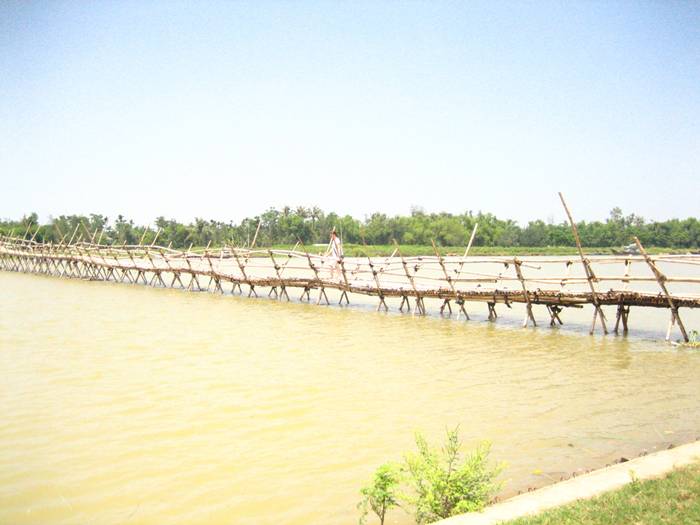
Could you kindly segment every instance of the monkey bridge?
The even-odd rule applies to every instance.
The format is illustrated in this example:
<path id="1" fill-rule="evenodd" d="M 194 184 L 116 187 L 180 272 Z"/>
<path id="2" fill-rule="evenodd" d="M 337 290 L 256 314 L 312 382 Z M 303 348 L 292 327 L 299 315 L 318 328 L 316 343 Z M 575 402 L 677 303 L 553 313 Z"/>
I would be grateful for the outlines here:
<path id="1" fill-rule="evenodd" d="M 687 292 L 694 286 L 700 285 L 700 277 L 693 275 L 700 265 L 700 255 L 648 255 L 637 238 L 638 255 L 606 256 L 584 256 L 575 225 L 567 209 L 578 250 L 577 257 L 479 257 L 464 255 L 442 255 L 435 245 L 431 256 L 403 257 L 399 245 L 391 257 L 342 257 L 314 254 L 304 250 L 254 249 L 226 246 L 213 250 L 180 250 L 154 245 L 116 245 L 76 239 L 77 228 L 68 242 L 43 243 L 30 239 L 11 236 L 0 237 L 0 270 L 198 291 L 256 296 L 260 293 L 281 300 L 291 300 L 290 293 L 295 288 L 301 301 L 311 301 L 313 291 L 316 303 L 331 304 L 327 291 L 334 290 L 339 304 L 349 304 L 352 294 L 377 297 L 377 309 L 389 310 L 387 298 L 400 299 L 399 310 L 427 314 L 426 300 L 444 315 L 453 313 L 467 320 L 474 303 L 486 303 L 489 321 L 497 318 L 496 305 L 524 304 L 525 310 L 524 326 L 537 325 L 532 307 L 542 304 L 547 310 L 551 326 L 562 323 L 560 315 L 565 308 L 593 307 L 592 334 L 597 323 L 605 334 L 610 330 L 602 307 L 616 307 L 614 333 L 628 332 L 630 307 L 664 308 L 670 311 L 667 340 L 676 324 L 686 342 L 690 339 L 679 314 L 679 308 L 696 308 L 700 306 L 700 294 Z M 667 273 L 675 268 L 683 268 L 677 277 Z"/>

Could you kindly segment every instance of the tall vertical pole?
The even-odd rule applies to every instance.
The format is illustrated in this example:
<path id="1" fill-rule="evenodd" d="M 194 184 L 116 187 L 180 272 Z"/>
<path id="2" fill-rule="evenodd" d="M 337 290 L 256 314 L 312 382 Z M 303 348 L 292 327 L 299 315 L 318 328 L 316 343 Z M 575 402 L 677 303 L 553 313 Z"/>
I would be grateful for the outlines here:
<path id="1" fill-rule="evenodd" d="M 672 313 L 671 323 L 666 339 L 670 340 L 670 329 L 676 320 L 685 342 L 688 342 L 689 340 L 685 327 L 678 313 L 678 309 L 665 284 L 666 277 L 658 268 L 646 251 L 637 237 L 635 235 L 634 239 L 637 246 L 649 266 L 654 274 L 658 283 L 664 294 L 667 300 Z"/>
<path id="2" fill-rule="evenodd" d="M 595 324 L 597 316 L 600 316 L 600 320 L 604 334 L 608 334 L 604 314 L 601 308 L 593 282 L 596 278 L 591 268 L 588 260 L 584 257 L 580 240 L 577 228 L 567 205 L 561 192 L 558 193 L 570 223 L 577 247 L 586 275 L 588 283 L 592 293 L 592 299 L 595 309 L 592 325 L 589 333 L 593 334 L 595 328 Z"/>

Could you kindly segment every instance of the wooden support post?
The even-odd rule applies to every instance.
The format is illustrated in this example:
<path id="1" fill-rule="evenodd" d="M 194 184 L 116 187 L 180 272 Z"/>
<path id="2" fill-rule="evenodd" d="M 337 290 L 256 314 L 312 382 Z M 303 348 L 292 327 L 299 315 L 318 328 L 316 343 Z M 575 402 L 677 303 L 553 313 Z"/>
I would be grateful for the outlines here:
<path id="1" fill-rule="evenodd" d="M 526 315 L 525 319 L 523 323 L 523 328 L 528 326 L 528 319 L 532 321 L 533 326 L 537 326 L 534 316 L 528 290 L 521 269 L 521 262 L 516 256 L 513 261 L 517 276 L 521 284 L 521 285 L 526 303 Z"/>
<path id="2" fill-rule="evenodd" d="M 478 227 L 478 223 L 475 223 L 468 244 L 466 248 L 463 256 L 458 268 L 457 273 L 455 280 L 458 281 L 461 275 L 462 270 L 465 263 L 465 260 L 468 255 L 476 234 Z"/>
<path id="3" fill-rule="evenodd" d="M 75 248 L 81 261 L 83 265 L 84 273 L 81 277 L 86 278 L 90 280 L 98 280 L 98 276 L 92 261 L 89 249 L 83 252 L 77 245 Z"/>
<path id="4" fill-rule="evenodd" d="M 465 308 L 465 301 L 462 297 L 458 296 L 458 297 L 455 301 L 455 303 L 461 308 L 458 312 L 458 318 L 462 312 L 465 316 L 466 321 L 467 320 L 471 320 Z"/>
<path id="5" fill-rule="evenodd" d="M 160 227 L 159 227 L 155 236 L 150 246 L 153 247 L 154 247 L 157 240 L 162 230 Z"/>
<path id="6" fill-rule="evenodd" d="M 148 227 L 146 228 L 145 228 L 141 237 L 138 244 L 139 244 L 140 247 L 142 245 L 145 238 L 146 234 L 149 229 Z"/>
<path id="7" fill-rule="evenodd" d="M 185 288 L 180 278 L 179 272 L 174 269 L 170 263 L 168 258 L 161 248 L 159 251 L 163 260 L 168 268 L 169 272 L 173 274 L 172 280 L 170 284 L 170 288 L 173 288 L 176 280 L 179 282 L 181 288 L 183 289 Z"/>
<path id="8" fill-rule="evenodd" d="M 452 309 L 450 304 L 450 300 L 451 299 L 448 298 L 444 299 L 443 303 L 440 308 L 440 313 L 442 316 L 446 307 L 449 311 L 449 314 L 452 315 Z"/>
<path id="9" fill-rule="evenodd" d="M 231 294 L 235 293 L 236 289 L 237 288 L 238 288 L 239 294 L 242 295 L 242 288 L 240 283 L 240 279 L 231 276 L 232 287 Z M 229 244 L 229 250 L 230 250 L 232 254 L 236 248 L 232 238 L 230 246 Z"/>
<path id="10" fill-rule="evenodd" d="M 496 320 L 498 316 L 496 312 L 495 307 L 496 303 L 494 302 L 489 301 L 488 303 L 487 301 L 488 313 L 488 320 L 490 321 L 494 321 Z"/>
<path id="11" fill-rule="evenodd" d="M 689 338 L 684 325 L 679 315 L 677 306 L 674 301 L 665 284 L 667 277 L 659 270 L 654 261 L 650 258 L 648 254 L 637 237 L 635 235 L 634 239 L 637 246 L 653 273 L 666 298 L 672 313 L 671 320 L 667 333 L 666 340 L 670 340 L 670 334 L 672 326 L 677 322 L 685 343 L 689 342 Z"/>
<path id="12" fill-rule="evenodd" d="M 246 273 L 244 265 L 241 262 L 236 249 L 233 249 L 233 254 L 235 258 L 243 277 L 244 281 L 249 287 L 249 298 L 253 293 L 257 298 L 257 293 L 255 292 L 255 288 L 249 279 Z M 239 287 L 240 290 L 240 284 Z"/>
<path id="13" fill-rule="evenodd" d="M 279 285 L 281 290 L 278 297 L 277 291 L 276 287 L 272 287 L 270 294 L 274 289 L 275 296 L 280 298 L 281 300 L 284 295 L 288 301 L 290 300 L 285 288 L 284 282 L 281 273 L 281 269 L 276 262 L 273 252 L 270 250 L 267 251 L 271 259 L 277 276 L 279 281 Z"/>
<path id="14" fill-rule="evenodd" d="M 187 264 L 189 270 L 190 278 L 187 289 L 189 291 L 193 290 L 193 283 L 197 282 L 197 291 L 202 291 L 202 288 L 194 269 L 193 269 L 188 256 L 185 256 L 185 261 Z"/>
<path id="15" fill-rule="evenodd" d="M 95 234 L 90 235 L 92 234 L 90 232 L 82 221 L 80 221 L 80 224 L 83 228 L 88 238 L 90 238 L 90 242 L 91 244 L 94 239 L 94 235 L 95 235 L 97 231 L 96 229 Z"/>
<path id="16" fill-rule="evenodd" d="M 456 290 L 451 278 L 448 273 L 445 266 L 444 261 L 436 245 L 434 240 L 431 240 L 432 245 L 440 266 L 447 282 L 454 297 L 456 294 Z M 449 309 L 450 316 L 452 314 L 452 310 L 449 298 L 445 298 L 443 303 L 440 309 L 440 314 L 442 315 L 446 307 Z M 462 303 L 461 307 L 464 308 Z"/>
<path id="17" fill-rule="evenodd" d="M 37 229 L 30 239 L 30 243 L 32 243 L 36 237 L 40 230 L 40 226 L 38 225 L 37 224 Z"/>
<path id="18" fill-rule="evenodd" d="M 318 299 L 316 304 L 320 304 L 322 299 L 326 298 L 325 299 L 327 305 L 331 305 L 326 294 L 324 284 L 322 280 L 319 275 L 318 270 L 312 261 L 310 255 L 306 249 L 300 238 L 299 242 L 304 250 L 308 264 L 313 273 L 315 277 L 316 282 L 320 289 Z M 307 290 L 307 298 L 308 296 L 310 301 L 310 298 Z"/>
<path id="19" fill-rule="evenodd" d="M 388 311 L 388 307 L 385 301 L 385 299 L 380 283 L 378 276 L 378 271 L 374 269 L 374 264 L 368 254 L 365 251 L 364 253 L 368 261 L 369 267 L 374 279 L 378 298 L 379 298 L 379 302 L 376 311 L 379 311 L 383 307 L 385 311 Z M 363 241 L 364 244 L 364 238 Z"/>
<path id="20" fill-rule="evenodd" d="M 157 279 L 162 287 L 167 287 L 161 276 L 161 270 L 156 264 L 150 253 L 150 249 L 146 249 L 146 256 L 151 264 L 152 268 L 153 275 L 150 282 L 152 286 Z"/>
<path id="21" fill-rule="evenodd" d="M 604 335 L 608 333 L 605 318 L 593 283 L 596 279 L 589 262 L 587 258 L 584 257 L 580 239 L 577 228 L 567 205 L 561 192 L 559 192 L 559 196 L 566 213 L 572 229 L 578 252 L 586 274 L 587 279 L 592 295 L 592 301 L 595 308 L 592 325 L 589 334 L 593 334 L 597 317 L 599 316 Z"/>
<path id="22" fill-rule="evenodd" d="M 211 261 L 211 259 L 208 251 L 205 250 L 205 258 L 206 258 L 210 268 L 210 281 L 208 285 L 207 290 L 208 290 L 212 280 L 212 278 L 215 284 L 215 288 L 214 292 L 218 291 L 222 294 L 224 294 L 223 288 L 221 287 L 220 278 L 218 274 L 215 270 Z"/>
<path id="23" fill-rule="evenodd" d="M 174 288 L 175 281 L 177 280 L 180 285 L 180 289 L 185 289 L 184 283 L 182 283 L 179 271 L 173 271 L 173 278 L 170 285 L 171 288 Z"/>
<path id="24" fill-rule="evenodd" d="M 556 305 L 546 305 L 551 318 L 550 322 L 550 326 L 553 327 L 555 326 L 557 322 L 561 325 L 564 325 L 558 314 L 563 310 L 560 306 Z"/>
<path id="25" fill-rule="evenodd" d="M 466 259 L 468 255 L 478 229 L 478 223 L 475 223 L 468 243 L 464 253 L 462 259 L 456 272 L 457 274 L 455 280 L 458 285 Z M 460 306 L 460 310 L 458 313 L 458 318 L 462 312 L 465 316 L 466 320 L 471 320 L 465 308 L 465 303 L 464 299 L 460 297 L 455 302 Z"/>
<path id="26" fill-rule="evenodd" d="M 98 247 L 97 252 L 97 253 L 100 257 L 102 260 L 103 268 L 109 268 L 109 272 L 108 273 L 105 269 L 103 276 L 104 274 L 104 279 L 105 281 L 109 281 L 109 279 L 112 273 L 112 268 L 104 256 L 102 249 Z M 98 244 L 99 246 L 99 241 Z"/>
<path id="27" fill-rule="evenodd" d="M 287 259 L 279 271 L 280 277 L 292 259 L 291 253 L 287 253 Z M 283 283 L 281 286 L 281 295 L 284 295 L 288 302 L 290 300 L 289 296 L 286 290 L 286 284 Z M 293 247 L 292 252 L 296 250 L 299 244 L 298 240 Z"/>
<path id="28" fill-rule="evenodd" d="M 72 244 L 76 234 L 80 226 L 80 224 L 77 224 L 71 237 L 68 243 L 68 247 L 70 247 Z"/>
<path id="29" fill-rule="evenodd" d="M 256 243 L 257 238 L 261 227 L 262 222 L 260 221 L 259 221 L 257 226 L 255 234 L 252 242 L 249 247 L 249 249 L 253 249 Z"/>
<path id="30" fill-rule="evenodd" d="M 407 277 L 415 295 L 415 312 L 421 315 L 425 315 L 425 309 L 423 301 L 421 296 L 415 284 L 414 279 L 411 275 L 409 271 L 408 266 L 400 250 L 398 242 L 394 238 L 394 243 L 396 247 L 396 250 L 401 260 L 402 265 L 406 276 Z"/>
<path id="31" fill-rule="evenodd" d="M 626 334 L 628 333 L 628 318 L 630 310 L 630 306 L 626 306 L 624 303 L 620 303 L 617 309 L 616 322 L 614 330 L 615 334 L 619 334 L 619 327 L 621 320 L 623 327 L 623 333 Z"/>
<path id="32" fill-rule="evenodd" d="M 137 268 L 137 265 L 132 255 L 130 250 L 127 250 L 127 254 L 133 265 L 133 268 L 137 270 L 137 274 L 135 279 L 133 280 L 132 281 L 131 274 L 131 269 L 128 270 L 129 274 L 129 278 L 132 283 L 138 283 L 138 280 L 142 272 Z"/>
<path id="33" fill-rule="evenodd" d="M 345 300 L 347 306 L 349 303 L 348 295 L 347 293 L 350 288 L 349 282 L 348 280 L 344 263 L 344 257 L 345 256 L 341 255 L 338 260 L 341 268 L 341 272 L 343 279 L 344 285 L 344 289 L 343 289 L 338 303 L 342 305 L 343 297 Z"/>

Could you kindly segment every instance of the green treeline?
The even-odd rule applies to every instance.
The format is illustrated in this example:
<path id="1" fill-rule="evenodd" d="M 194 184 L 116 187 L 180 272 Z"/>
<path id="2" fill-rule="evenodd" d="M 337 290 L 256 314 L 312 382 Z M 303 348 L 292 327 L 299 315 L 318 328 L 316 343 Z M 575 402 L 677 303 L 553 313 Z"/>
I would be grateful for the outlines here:
<path id="1" fill-rule="evenodd" d="M 377 212 L 362 220 L 325 211 L 318 208 L 285 207 L 280 210 L 270 209 L 258 216 L 247 218 L 238 223 L 196 219 L 188 225 L 159 216 L 150 227 L 138 225 L 120 215 L 112 222 L 105 216 L 96 214 L 60 216 L 40 226 L 36 212 L 26 215 L 21 220 L 0 220 L 0 233 L 31 237 L 44 242 L 59 242 L 64 235 L 69 239 L 77 227 L 76 238 L 88 238 L 97 231 L 94 241 L 101 237 L 101 243 L 152 243 L 160 228 L 157 244 L 181 248 L 232 243 L 239 246 L 251 244 L 260 223 L 256 246 L 293 244 L 300 238 L 305 244 L 326 243 L 334 226 L 346 243 L 385 245 L 397 240 L 402 245 L 430 245 L 432 239 L 440 246 L 463 246 L 467 244 L 474 224 L 479 224 L 474 246 L 527 247 L 574 246 L 574 240 L 568 223 L 550 224 L 540 220 L 529 222 L 524 228 L 512 220 L 501 219 L 492 214 L 467 212 L 461 214 L 429 213 L 414 209 L 409 216 L 390 216 Z M 633 214 L 626 216 L 616 207 L 605 221 L 579 222 L 578 227 L 583 245 L 593 247 L 617 247 L 629 244 L 633 236 L 638 236 L 643 244 L 650 246 L 676 248 L 697 248 L 700 244 L 700 222 L 697 218 L 675 219 L 660 222 L 650 221 Z"/>

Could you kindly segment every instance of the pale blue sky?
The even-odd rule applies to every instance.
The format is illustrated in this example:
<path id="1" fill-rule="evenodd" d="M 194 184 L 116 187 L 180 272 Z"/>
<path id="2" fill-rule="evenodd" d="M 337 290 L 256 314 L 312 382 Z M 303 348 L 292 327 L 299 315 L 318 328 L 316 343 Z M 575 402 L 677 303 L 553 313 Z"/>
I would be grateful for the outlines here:
<path id="1" fill-rule="evenodd" d="M 145 224 L 161 214 L 187 221 L 196 216 L 236 221 L 276 205 L 313 205 L 360 217 L 371 212 L 406 213 L 416 204 L 429 211 L 483 210 L 519 220 L 565 218 L 555 192 L 564 191 L 578 219 L 605 219 L 613 206 L 654 219 L 697 216 L 700 191 L 700 2 L 158 2 L 5 2 L 0 3 L 0 217 L 17 217 L 34 210 L 44 217 L 66 213 L 122 213 Z"/>

